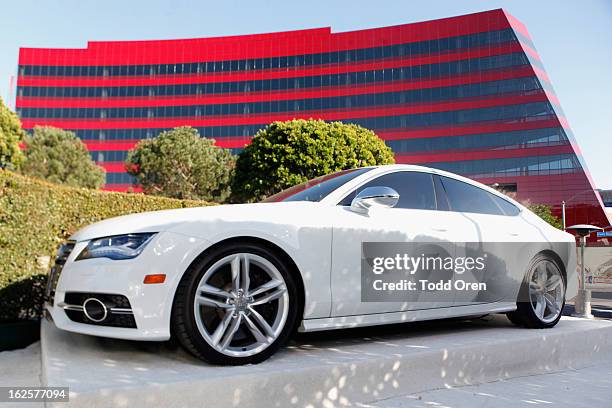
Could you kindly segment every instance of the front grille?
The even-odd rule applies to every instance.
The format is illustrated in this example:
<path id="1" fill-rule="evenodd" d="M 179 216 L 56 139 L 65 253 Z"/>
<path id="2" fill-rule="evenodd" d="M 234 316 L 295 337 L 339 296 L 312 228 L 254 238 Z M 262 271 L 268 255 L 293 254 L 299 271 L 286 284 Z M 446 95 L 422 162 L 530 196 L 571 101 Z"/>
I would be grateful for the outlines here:
<path id="1" fill-rule="evenodd" d="M 62 269 L 72 251 L 73 251 L 75 245 L 75 241 L 68 241 L 59 247 L 52 267 L 49 274 L 45 295 L 45 300 L 51 304 L 53 304 L 55 292 Z"/>
<path id="2" fill-rule="evenodd" d="M 64 300 L 59 306 L 63 308 L 68 318 L 73 321 L 80 323 L 102 326 L 129 328 L 137 328 L 129 300 L 126 296 L 115 294 L 87 293 L 78 292 L 66 292 Z M 92 298 L 98 300 L 103 303 L 106 308 L 107 312 L 106 318 L 101 321 L 94 321 L 87 317 L 83 309 L 85 301 Z"/>

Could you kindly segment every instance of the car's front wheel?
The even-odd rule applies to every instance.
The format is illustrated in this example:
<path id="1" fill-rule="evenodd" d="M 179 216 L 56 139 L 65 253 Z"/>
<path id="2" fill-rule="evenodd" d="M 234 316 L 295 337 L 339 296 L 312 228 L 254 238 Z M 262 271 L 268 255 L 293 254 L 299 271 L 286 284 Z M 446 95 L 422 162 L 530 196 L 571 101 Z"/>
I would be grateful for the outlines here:
<path id="1" fill-rule="evenodd" d="M 507 314 L 508 318 L 515 324 L 530 328 L 549 328 L 555 326 L 560 319 L 565 302 L 565 277 L 556 261 L 547 255 L 539 254 L 532 261 L 528 269 L 520 290 L 516 310 Z"/>
<path id="2" fill-rule="evenodd" d="M 194 355 L 214 364 L 235 365 L 261 362 L 271 356 L 286 340 L 296 324 L 298 312 L 298 292 L 293 276 L 282 258 L 263 246 L 236 243 L 215 250 L 192 265 L 186 273 L 178 287 L 173 306 L 172 322 L 173 332 L 183 346 Z"/>

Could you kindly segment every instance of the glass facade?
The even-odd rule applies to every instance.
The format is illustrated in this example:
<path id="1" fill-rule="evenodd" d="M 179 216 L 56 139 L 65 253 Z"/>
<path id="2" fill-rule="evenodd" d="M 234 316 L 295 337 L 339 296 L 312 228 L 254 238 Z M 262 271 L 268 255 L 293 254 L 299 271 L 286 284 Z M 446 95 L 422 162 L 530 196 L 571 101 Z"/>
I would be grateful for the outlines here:
<path id="1" fill-rule="evenodd" d="M 525 26 L 500 9 L 435 21 L 351 32 L 333 33 L 328 28 L 279 33 L 202 39 L 154 41 L 91 42 L 85 49 L 20 49 L 16 107 L 26 129 L 39 125 L 51 125 L 74 131 L 88 146 L 92 158 L 107 170 L 107 189 L 122 190 L 132 187 L 133 180 L 122 168 L 128 152 L 139 139 L 150 138 L 176 126 L 187 125 L 197 128 L 202 136 L 215 138 L 219 145 L 239 152 L 256 132 L 272 121 L 311 117 L 359 124 L 376 131 L 395 152 L 397 162 L 421 164 L 469 176 L 489 184 L 513 184 L 519 199 L 551 205 L 557 212 L 561 202 L 579 190 L 583 191 L 573 204 L 577 221 L 608 225 L 598 196 L 594 191 L 584 162 L 575 148 L 576 144 Z"/>

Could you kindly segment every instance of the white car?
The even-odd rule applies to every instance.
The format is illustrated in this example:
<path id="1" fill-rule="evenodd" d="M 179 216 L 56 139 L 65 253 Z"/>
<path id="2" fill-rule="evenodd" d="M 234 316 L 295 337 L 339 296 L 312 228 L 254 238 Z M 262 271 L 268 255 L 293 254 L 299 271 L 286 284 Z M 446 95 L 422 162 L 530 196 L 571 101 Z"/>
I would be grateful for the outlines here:
<path id="1" fill-rule="evenodd" d="M 348 170 L 322 177 L 278 193 L 261 203 L 169 210 L 130 215 L 102 221 L 79 230 L 60 249 L 49 279 L 47 309 L 57 328 L 84 334 L 122 339 L 162 341 L 174 335 L 189 352 L 213 364 L 240 364 L 261 362 L 273 354 L 295 330 L 313 331 L 505 312 L 515 324 L 535 328 L 552 327 L 558 322 L 566 297 L 572 298 L 577 292 L 575 237 L 550 226 L 526 208 L 493 189 L 466 178 L 438 170 L 410 165 L 394 165 Z M 470 284 L 487 281 L 505 293 L 482 298 L 482 288 L 470 293 L 457 286 L 436 297 L 436 290 L 392 298 L 369 301 L 363 299 L 363 243 L 408 244 L 416 242 L 461 243 L 502 243 L 494 255 L 503 270 L 461 275 Z M 460 281 L 455 273 L 452 282 Z"/>

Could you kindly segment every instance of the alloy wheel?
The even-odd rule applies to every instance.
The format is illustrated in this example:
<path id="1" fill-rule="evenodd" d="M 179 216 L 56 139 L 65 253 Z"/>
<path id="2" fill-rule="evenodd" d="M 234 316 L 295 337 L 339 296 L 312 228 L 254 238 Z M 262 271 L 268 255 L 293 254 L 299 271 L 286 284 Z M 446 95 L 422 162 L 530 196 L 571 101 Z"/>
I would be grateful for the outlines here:
<path id="1" fill-rule="evenodd" d="M 225 256 L 213 264 L 204 274 L 198 283 L 194 300 L 194 308 L 196 324 L 201 335 L 208 344 L 220 353 L 235 357 L 246 357 L 260 353 L 275 341 L 281 333 L 286 322 L 289 309 L 289 297 L 286 284 L 281 273 L 270 261 L 256 254 L 243 252 Z"/>
<path id="2" fill-rule="evenodd" d="M 531 306 L 538 319 L 545 323 L 549 323 L 554 321 L 558 318 L 562 311 L 564 294 L 564 281 L 561 272 L 555 263 L 547 259 L 543 259 L 536 264 L 533 268 L 529 283 L 529 298 Z"/>

